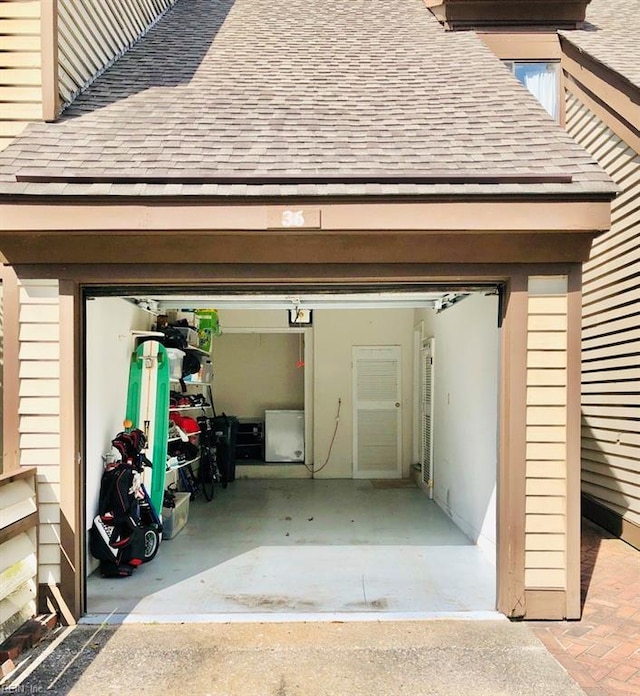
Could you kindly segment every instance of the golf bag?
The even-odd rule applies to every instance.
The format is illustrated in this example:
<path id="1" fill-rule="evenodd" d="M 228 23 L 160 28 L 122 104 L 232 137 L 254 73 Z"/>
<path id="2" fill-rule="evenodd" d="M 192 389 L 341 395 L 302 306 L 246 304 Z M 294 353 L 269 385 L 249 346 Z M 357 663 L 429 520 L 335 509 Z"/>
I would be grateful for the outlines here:
<path id="1" fill-rule="evenodd" d="M 90 550 L 93 556 L 100 561 L 100 570 L 104 577 L 127 577 L 142 563 L 150 561 L 156 555 L 161 538 L 162 524 L 142 482 L 143 466 L 151 464 L 142 451 L 146 445 L 146 439 L 140 429 L 118 434 L 112 442 L 113 447 L 121 454 L 121 460 L 107 465 L 102 476 L 99 498 L 98 514 L 94 519 L 90 534 Z"/>

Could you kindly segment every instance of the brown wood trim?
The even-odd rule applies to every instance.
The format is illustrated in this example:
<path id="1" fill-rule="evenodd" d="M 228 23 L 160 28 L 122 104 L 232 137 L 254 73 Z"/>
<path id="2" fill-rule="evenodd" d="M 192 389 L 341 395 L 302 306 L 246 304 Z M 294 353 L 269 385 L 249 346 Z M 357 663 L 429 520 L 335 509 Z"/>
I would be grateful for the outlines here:
<path id="1" fill-rule="evenodd" d="M 19 293 L 18 283 L 15 271 L 11 267 L 1 266 L 3 318 L 3 391 L 2 395 L 3 403 L 2 417 L 3 437 L 3 473 L 12 474 L 20 469 L 19 444 Z"/>
<path id="2" fill-rule="evenodd" d="M 289 264 L 297 266 L 320 263 L 331 264 L 342 263 L 355 264 L 410 263 L 438 264 L 467 263 L 560 263 L 583 262 L 588 259 L 594 233 L 525 233 L 501 234 L 356 232 L 350 233 L 303 232 L 295 234 L 270 231 L 266 232 L 210 233 L 108 233 L 68 234 L 43 232 L 35 235 L 0 232 L 0 247 L 7 260 L 15 266 L 31 264 L 101 264 L 110 265 L 133 264 L 138 259 L 150 264 L 164 264 L 170 259 L 175 265 L 204 263 L 231 264 Z"/>
<path id="3" fill-rule="evenodd" d="M 38 512 L 36 511 L 0 530 L 0 545 L 26 531 L 32 528 L 38 528 Z"/>
<path id="4" fill-rule="evenodd" d="M 497 609 L 508 617 L 517 618 L 526 615 L 525 578 L 525 507 L 524 503 L 526 492 L 526 414 L 527 368 L 528 276 L 521 273 L 512 277 L 507 289 L 503 304 L 504 315 L 501 333 L 501 376 L 499 458 L 498 468 L 497 589 Z"/>
<path id="5" fill-rule="evenodd" d="M 505 30 L 496 30 L 494 31 L 481 31 L 477 32 L 479 36 L 492 52 L 501 60 L 547 60 L 560 61 L 562 55 L 559 38 L 555 30 L 533 32 L 523 31 L 517 32 Z"/>
<path id="6" fill-rule="evenodd" d="M 572 75 L 565 75 L 565 86 L 566 90 L 576 97 L 582 103 L 624 142 L 636 152 L 640 154 L 640 131 L 635 127 L 624 120 L 605 103 L 595 95 L 575 80 Z"/>
<path id="7" fill-rule="evenodd" d="M 217 291 L 225 290 L 248 291 L 273 290 L 284 287 L 311 287 L 318 290 L 331 290 L 334 286 L 342 289 L 356 286 L 361 289 L 385 289 L 432 290 L 439 285 L 447 286 L 485 283 L 492 284 L 506 282 L 511 275 L 523 271 L 520 265 L 465 263 L 463 268 L 458 264 L 385 263 L 371 264 L 354 263 L 350 264 L 220 264 L 212 263 L 190 264 L 171 264 L 130 263 L 118 266 L 97 264 L 55 265 L 22 265 L 15 268 L 21 278 L 30 279 L 65 278 L 83 285 L 148 287 L 153 286 L 181 288 L 187 287 Z M 568 275 L 572 264 L 527 264 L 526 269 L 529 275 Z"/>
<path id="8" fill-rule="evenodd" d="M 81 311 L 80 290 L 76 283 L 62 280 L 59 286 L 60 320 L 60 406 L 61 453 L 60 518 L 61 552 L 61 596 L 67 607 L 66 613 L 77 619 L 81 616 L 83 608 L 82 590 L 84 585 L 84 545 L 85 539 L 83 521 L 84 480 L 81 453 L 82 378 L 84 361 L 81 348 Z"/>
<path id="9" fill-rule="evenodd" d="M 525 596 L 527 611 L 525 619 L 530 620 L 560 620 L 567 618 L 565 614 L 565 608 L 567 604 L 567 599 L 563 590 L 525 590 Z"/>
<path id="10" fill-rule="evenodd" d="M 623 518 L 620 514 L 615 512 L 607 507 L 599 501 L 588 495 L 582 494 L 582 512 L 583 516 L 640 551 L 640 527 L 632 522 Z"/>
<path id="11" fill-rule="evenodd" d="M 414 203 L 399 202 L 347 203 L 319 202 L 315 200 L 300 200 L 290 205 L 297 208 L 307 205 L 321 210 L 322 231 L 357 232 L 429 231 L 438 233 L 457 232 L 600 232 L 610 228 L 610 201 L 614 196 L 613 192 L 591 196 L 591 200 L 571 201 L 537 200 L 510 202 L 464 200 Z M 130 203 L 114 201 L 104 204 L 96 204 L 88 201 L 75 205 L 59 199 L 53 204 L 16 203 L 7 201 L 4 206 L 0 230 L 12 232 L 64 232 L 65 237 L 73 232 L 106 231 L 111 235 L 117 232 L 129 235 L 133 233 L 157 235 L 160 231 L 183 234 L 192 231 L 223 231 L 227 233 L 242 231 L 267 231 L 272 210 L 282 210 L 282 201 L 275 205 L 261 203 L 215 204 L 197 202 L 176 204 L 171 201 L 152 199 Z M 287 236 L 299 236 L 301 231 L 291 228 L 281 230 Z"/>
<path id="12" fill-rule="evenodd" d="M 42 99 L 43 121 L 54 121 L 60 113 L 60 101 L 58 85 L 59 78 L 58 65 L 58 0 L 50 0 L 46 2 L 41 2 L 41 21 Z"/>
<path id="13" fill-rule="evenodd" d="M 568 278 L 567 375 L 567 457 L 566 550 L 566 572 L 567 574 L 565 619 L 579 619 L 581 615 L 581 542 L 580 490 L 581 472 L 581 328 L 582 306 L 582 266 L 576 265 L 571 271 Z"/>
<path id="14" fill-rule="evenodd" d="M 575 84 L 594 101 L 598 102 L 601 111 L 606 115 L 602 120 L 608 124 L 618 122 L 637 137 L 640 133 L 638 126 L 640 122 L 640 88 L 633 86 L 624 78 L 596 61 L 563 38 L 562 45 L 564 51 L 561 63 L 563 69 Z"/>
<path id="15" fill-rule="evenodd" d="M 561 2 L 554 0 L 536 0 L 535 2 L 519 0 L 424 0 L 425 4 L 440 22 L 452 29 L 482 26 L 502 26 L 535 25 L 574 28 L 584 22 L 586 9 L 589 0 L 565 0 Z"/>

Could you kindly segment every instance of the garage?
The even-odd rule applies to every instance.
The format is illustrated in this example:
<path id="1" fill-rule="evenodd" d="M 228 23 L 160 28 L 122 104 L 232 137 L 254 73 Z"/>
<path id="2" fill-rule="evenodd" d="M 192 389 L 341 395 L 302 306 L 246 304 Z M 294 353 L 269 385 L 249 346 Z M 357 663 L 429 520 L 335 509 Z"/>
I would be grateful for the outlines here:
<path id="1" fill-rule="evenodd" d="M 244 617 L 248 615 L 420 615 L 495 611 L 496 598 L 496 494 L 499 350 L 499 288 L 487 286 L 372 292 L 362 288 L 316 292 L 312 289 L 274 293 L 152 292 L 118 296 L 104 288 L 88 291 L 86 302 L 86 530 L 95 516 L 103 460 L 111 439 L 122 427 L 132 349 L 141 332 L 155 329 L 158 316 L 195 321 L 189 309 L 216 307 L 220 333 L 211 339 L 212 378 L 205 384 L 185 381 L 186 392 L 205 394 L 207 405 L 195 412 L 235 415 L 238 420 L 234 481 L 216 488 L 211 502 L 200 492 L 185 501 L 187 522 L 174 537 L 163 540 L 157 556 L 124 579 L 103 578 L 88 552 L 85 620 L 101 620 L 112 611 L 131 620 L 193 616 Z M 288 453 L 271 444 L 288 414 L 299 417 L 304 452 Z M 380 366 L 392 370 L 391 421 L 376 389 L 388 387 L 388 374 L 379 375 Z M 183 492 L 186 486 L 176 470 L 167 472 L 166 485 Z"/>

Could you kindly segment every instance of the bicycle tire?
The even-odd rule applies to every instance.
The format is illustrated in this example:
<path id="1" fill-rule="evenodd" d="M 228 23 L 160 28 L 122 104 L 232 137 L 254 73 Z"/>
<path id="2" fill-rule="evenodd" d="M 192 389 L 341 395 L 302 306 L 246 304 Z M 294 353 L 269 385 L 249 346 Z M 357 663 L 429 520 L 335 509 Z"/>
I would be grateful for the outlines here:
<path id="1" fill-rule="evenodd" d="M 215 465 L 212 459 L 212 455 L 208 448 L 206 448 L 206 454 L 202 458 L 200 463 L 201 479 L 201 485 L 206 500 L 210 501 L 214 498 L 215 478 Z"/>

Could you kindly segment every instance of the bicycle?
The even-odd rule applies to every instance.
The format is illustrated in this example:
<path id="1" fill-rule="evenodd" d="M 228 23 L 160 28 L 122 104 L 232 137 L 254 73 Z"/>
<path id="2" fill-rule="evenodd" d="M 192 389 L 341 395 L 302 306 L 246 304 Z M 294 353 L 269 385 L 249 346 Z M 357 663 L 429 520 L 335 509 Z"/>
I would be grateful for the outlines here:
<path id="1" fill-rule="evenodd" d="M 197 419 L 200 427 L 200 450 L 199 475 L 199 480 L 202 490 L 207 501 L 213 500 L 215 486 L 221 484 L 220 476 L 217 464 L 217 448 L 218 444 L 216 434 L 211 430 L 208 418 L 202 417 Z"/>

